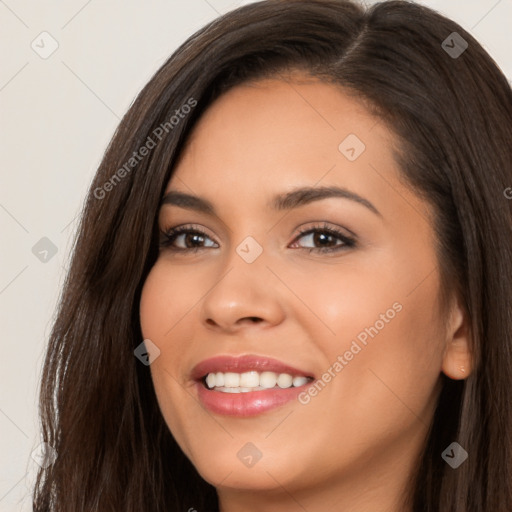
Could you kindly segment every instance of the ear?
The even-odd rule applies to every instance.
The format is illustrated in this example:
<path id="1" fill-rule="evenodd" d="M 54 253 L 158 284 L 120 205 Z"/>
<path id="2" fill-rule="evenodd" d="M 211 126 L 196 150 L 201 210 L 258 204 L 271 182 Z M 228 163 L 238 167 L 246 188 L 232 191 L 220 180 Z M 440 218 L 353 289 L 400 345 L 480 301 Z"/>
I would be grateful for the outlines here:
<path id="1" fill-rule="evenodd" d="M 448 377 L 455 380 L 459 380 L 466 379 L 471 373 L 473 369 L 473 363 L 470 348 L 470 326 L 468 316 L 461 304 L 461 302 L 457 297 L 451 309 L 446 331 L 446 342 L 442 365 L 442 371 Z"/>

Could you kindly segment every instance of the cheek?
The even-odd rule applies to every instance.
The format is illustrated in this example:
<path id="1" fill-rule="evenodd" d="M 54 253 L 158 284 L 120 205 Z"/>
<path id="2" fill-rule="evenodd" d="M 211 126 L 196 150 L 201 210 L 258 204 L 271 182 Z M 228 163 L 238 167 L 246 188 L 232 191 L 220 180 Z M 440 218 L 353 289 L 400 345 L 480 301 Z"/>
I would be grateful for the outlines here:
<path id="1" fill-rule="evenodd" d="M 183 275 L 178 272 L 169 272 L 165 270 L 165 265 L 157 261 L 146 279 L 142 290 L 139 310 L 142 335 L 144 339 L 150 339 L 160 349 L 160 354 L 149 367 L 158 403 L 164 418 L 169 428 L 178 441 L 184 437 L 182 433 L 186 428 L 181 424 L 179 411 L 183 409 L 182 404 L 187 398 L 186 384 L 183 380 L 181 370 L 185 365 L 183 358 L 183 351 L 177 346 L 175 340 L 186 339 L 178 335 L 183 323 L 186 323 L 186 314 L 197 300 L 197 293 L 191 290 L 197 290 L 197 285 L 183 286 Z M 181 447 L 186 451 L 186 447 Z"/>
<path id="2" fill-rule="evenodd" d="M 376 417 L 383 425 L 387 423 L 390 429 L 399 424 L 412 426 L 420 419 L 427 424 L 435 401 L 436 387 L 441 372 L 443 341 L 440 318 L 436 317 L 435 287 L 429 284 L 415 294 L 402 293 L 398 290 L 390 294 L 388 300 L 395 300 L 394 304 L 399 306 L 393 315 L 385 314 L 383 322 L 375 321 L 376 315 L 361 333 L 368 334 L 367 343 L 361 352 L 356 369 L 356 365 L 350 370 L 358 373 L 357 379 L 352 380 L 350 388 L 353 394 L 361 398 L 361 403 L 375 407 Z"/>
<path id="3" fill-rule="evenodd" d="M 165 318 L 161 313 L 167 300 L 170 298 L 166 292 L 166 287 L 162 279 L 163 275 L 158 270 L 158 262 L 152 269 L 148 275 L 142 289 L 139 310 L 141 327 L 142 333 L 144 338 L 148 338 L 153 340 L 161 336 L 164 329 Z"/>
<path id="4" fill-rule="evenodd" d="M 165 260 L 158 260 L 150 272 L 143 286 L 140 304 L 140 319 L 143 336 L 147 338 L 164 339 L 171 337 L 172 331 L 178 328 L 178 324 L 197 302 L 203 293 L 200 279 L 197 272 L 188 272 L 186 268 L 176 268 L 168 269 Z"/>
<path id="5" fill-rule="evenodd" d="M 370 460 L 388 447 L 424 434 L 423 425 L 428 424 L 435 405 L 442 358 L 442 337 L 435 298 L 436 284 L 434 279 L 410 295 L 410 289 L 390 286 L 386 278 L 374 279 L 372 284 L 360 281 L 357 276 L 343 278 L 344 288 L 317 280 L 314 285 L 315 293 L 310 296 L 312 306 L 316 297 L 317 309 L 336 335 L 318 331 L 314 339 L 324 355 L 325 366 L 319 380 L 326 382 L 309 396 L 303 395 L 305 426 L 315 417 L 323 418 L 327 410 L 331 421 L 318 430 L 315 449 L 326 450 L 325 459 L 335 464 L 341 453 L 348 460 Z"/>
<path id="6" fill-rule="evenodd" d="M 350 402 L 351 412 L 362 421 L 388 417 L 391 428 L 393 421 L 392 415 L 408 415 L 414 420 L 408 408 L 421 412 L 430 406 L 433 392 L 441 371 L 443 348 L 442 319 L 438 317 L 437 291 L 440 283 L 434 274 L 415 289 L 415 283 L 422 281 L 416 275 L 426 275 L 426 269 L 398 266 L 390 260 L 387 265 L 356 267 L 347 261 L 344 266 L 321 269 L 311 278 L 297 277 L 295 291 L 315 314 L 315 330 L 311 319 L 308 328 L 312 338 L 323 355 L 325 380 L 329 381 L 318 402 L 330 402 L 329 410 L 336 411 L 335 401 Z M 310 319 L 312 315 L 303 315 Z"/>
<path id="7" fill-rule="evenodd" d="M 339 263 L 317 265 L 313 272 L 306 268 L 300 268 L 295 272 L 283 271 L 283 281 L 289 284 L 298 300 L 296 302 L 288 291 L 288 303 L 297 305 L 291 314 L 294 321 L 302 322 L 302 327 L 308 331 L 312 340 L 324 352 L 332 356 L 350 347 L 350 341 L 359 337 L 362 343 L 371 338 L 367 331 L 376 324 L 379 331 L 386 327 L 398 314 L 397 310 L 402 309 L 399 302 L 402 298 L 393 285 L 393 278 L 381 270 L 381 266 L 362 261 L 358 254 L 354 258 L 348 257 Z"/>

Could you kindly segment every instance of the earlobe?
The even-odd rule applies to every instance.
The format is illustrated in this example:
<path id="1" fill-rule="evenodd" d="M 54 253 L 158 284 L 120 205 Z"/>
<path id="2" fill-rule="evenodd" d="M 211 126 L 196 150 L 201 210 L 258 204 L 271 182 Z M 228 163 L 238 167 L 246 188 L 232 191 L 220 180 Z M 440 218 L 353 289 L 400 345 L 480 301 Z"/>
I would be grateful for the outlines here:
<path id="1" fill-rule="evenodd" d="M 442 371 L 448 377 L 454 380 L 460 380 L 465 379 L 472 373 L 473 365 L 471 350 L 469 320 L 467 314 L 458 302 L 453 312 L 450 324 L 446 333 L 447 337 L 445 351 L 442 364 Z"/>
<path id="2" fill-rule="evenodd" d="M 471 373 L 472 369 L 469 358 L 465 356 L 458 355 L 453 353 L 454 352 L 450 350 L 446 352 L 443 362 L 442 370 L 445 375 L 450 378 L 454 380 L 462 380 L 467 378 Z"/>

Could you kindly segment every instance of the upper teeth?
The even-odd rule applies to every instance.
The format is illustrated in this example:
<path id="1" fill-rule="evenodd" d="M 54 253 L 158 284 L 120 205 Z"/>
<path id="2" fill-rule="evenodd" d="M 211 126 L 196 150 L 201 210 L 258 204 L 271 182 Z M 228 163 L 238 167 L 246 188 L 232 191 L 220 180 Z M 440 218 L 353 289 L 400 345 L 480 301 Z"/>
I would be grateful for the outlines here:
<path id="1" fill-rule="evenodd" d="M 277 386 L 281 388 L 297 387 L 305 384 L 310 380 L 304 376 L 295 376 L 285 373 L 278 374 L 274 372 L 267 371 L 260 373 L 256 371 L 251 371 L 240 374 L 229 372 L 225 373 L 221 372 L 213 373 L 209 373 L 206 378 L 206 383 L 209 388 L 221 388 L 220 391 L 226 391 L 226 387 L 234 390 L 238 387 L 238 391 L 250 391 L 260 389 L 268 389 Z"/>

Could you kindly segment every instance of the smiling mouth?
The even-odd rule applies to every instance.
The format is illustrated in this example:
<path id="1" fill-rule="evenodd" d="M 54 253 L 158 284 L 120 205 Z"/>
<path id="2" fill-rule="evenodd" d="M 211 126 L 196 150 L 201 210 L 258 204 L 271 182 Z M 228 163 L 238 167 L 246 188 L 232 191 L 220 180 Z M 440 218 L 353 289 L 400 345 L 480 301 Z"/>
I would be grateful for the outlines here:
<path id="1" fill-rule="evenodd" d="M 302 387 L 314 380 L 312 377 L 301 375 L 294 375 L 287 373 L 278 373 L 270 371 L 265 371 L 261 372 L 255 371 L 248 371 L 243 373 L 227 372 L 221 372 L 209 373 L 205 375 L 200 379 L 204 387 L 211 391 L 216 391 L 224 393 L 246 393 L 276 389 L 282 389 Z"/>

